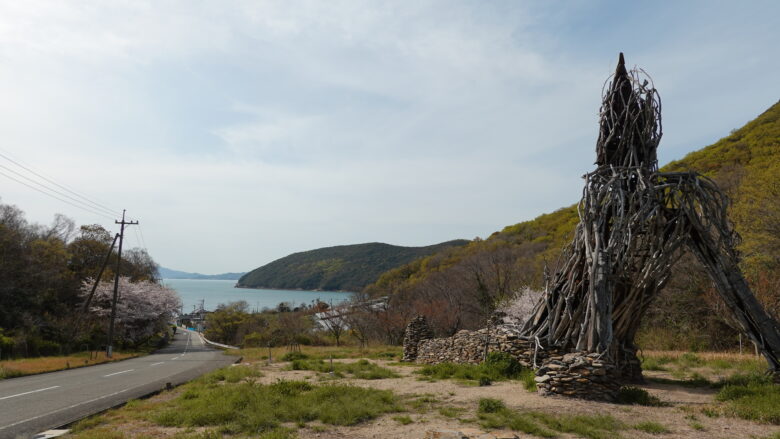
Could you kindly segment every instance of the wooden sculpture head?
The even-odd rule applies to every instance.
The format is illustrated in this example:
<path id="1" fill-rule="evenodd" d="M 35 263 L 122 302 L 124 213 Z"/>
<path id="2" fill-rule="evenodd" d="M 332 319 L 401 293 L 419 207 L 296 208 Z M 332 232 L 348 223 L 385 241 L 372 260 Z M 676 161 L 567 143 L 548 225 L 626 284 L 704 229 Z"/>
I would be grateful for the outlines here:
<path id="1" fill-rule="evenodd" d="M 657 159 L 656 150 L 661 137 L 660 100 L 648 77 L 643 79 L 644 73 L 638 70 L 626 71 L 624 55 L 620 53 L 618 64 L 611 81 L 608 85 L 602 99 L 600 130 L 597 145 L 597 159 L 596 164 L 600 167 L 604 166 L 623 167 L 643 167 L 657 171 Z"/>

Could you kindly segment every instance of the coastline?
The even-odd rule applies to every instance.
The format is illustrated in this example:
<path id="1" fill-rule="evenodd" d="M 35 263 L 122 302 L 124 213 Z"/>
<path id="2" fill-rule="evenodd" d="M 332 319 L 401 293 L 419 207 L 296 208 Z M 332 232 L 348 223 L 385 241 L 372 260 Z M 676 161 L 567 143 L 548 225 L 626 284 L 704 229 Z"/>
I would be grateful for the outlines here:
<path id="1" fill-rule="evenodd" d="M 308 289 L 298 288 L 289 288 L 267 287 L 257 287 L 239 286 L 237 283 L 233 288 L 242 289 L 267 290 L 286 291 L 311 292 L 343 293 L 356 294 L 354 291 L 338 290 Z"/>

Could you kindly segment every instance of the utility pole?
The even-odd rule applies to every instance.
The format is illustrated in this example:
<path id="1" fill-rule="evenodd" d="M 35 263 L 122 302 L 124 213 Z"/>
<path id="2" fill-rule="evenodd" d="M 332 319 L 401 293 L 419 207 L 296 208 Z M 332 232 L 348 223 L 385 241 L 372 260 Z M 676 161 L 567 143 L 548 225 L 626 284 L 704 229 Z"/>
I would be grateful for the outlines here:
<path id="1" fill-rule="evenodd" d="M 121 255 L 122 253 L 123 237 L 125 225 L 135 225 L 139 224 L 138 221 L 125 221 L 125 210 L 123 210 L 122 221 L 115 221 L 116 224 L 120 224 L 119 244 L 115 272 L 112 307 L 109 328 L 106 354 L 108 358 L 112 358 L 112 351 L 113 337 L 116 313 L 116 309 L 118 297 L 118 285 L 120 273 Z"/>

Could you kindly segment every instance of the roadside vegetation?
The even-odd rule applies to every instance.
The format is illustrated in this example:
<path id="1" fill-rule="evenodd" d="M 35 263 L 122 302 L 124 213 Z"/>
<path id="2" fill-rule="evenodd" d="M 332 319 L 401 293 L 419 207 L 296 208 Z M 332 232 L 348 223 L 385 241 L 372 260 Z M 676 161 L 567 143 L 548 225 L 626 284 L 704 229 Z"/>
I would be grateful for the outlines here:
<path id="1" fill-rule="evenodd" d="M 76 353 L 66 356 L 60 356 L 42 357 L 0 361 L 0 379 L 17 377 L 41 373 L 94 365 L 109 362 L 118 361 L 143 355 L 145 353 L 140 351 L 128 352 L 114 351 L 111 359 L 106 357 L 105 352 L 93 353 L 95 352 L 84 352 Z"/>
<path id="2" fill-rule="evenodd" d="M 4 363 L 4 376 L 14 376 L 13 370 L 31 373 L 84 363 L 78 352 L 98 350 L 106 341 L 106 333 L 112 288 L 106 280 L 114 276 L 115 264 L 108 264 L 88 309 L 84 310 L 86 299 L 103 262 L 111 248 L 114 234 L 98 225 L 76 226 L 72 219 L 56 214 L 50 226 L 27 222 L 23 211 L 15 206 L 0 203 L 0 286 L 0 361 L 33 359 L 37 361 Z M 177 294 L 158 284 L 157 264 L 145 250 L 137 248 L 124 250 L 120 270 L 120 294 L 123 299 L 119 305 L 114 344 L 115 350 L 133 352 L 155 345 L 155 339 L 165 333 L 168 323 L 180 304 Z M 116 256 L 115 249 L 111 251 L 114 262 Z M 50 357 L 62 357 L 56 361 Z"/>

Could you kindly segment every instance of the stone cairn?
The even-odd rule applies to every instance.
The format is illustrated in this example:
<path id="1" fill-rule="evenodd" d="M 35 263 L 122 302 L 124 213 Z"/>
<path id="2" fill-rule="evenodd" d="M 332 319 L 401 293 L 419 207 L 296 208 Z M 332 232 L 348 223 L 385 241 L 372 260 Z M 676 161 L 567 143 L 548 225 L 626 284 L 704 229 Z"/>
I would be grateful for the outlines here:
<path id="1" fill-rule="evenodd" d="M 418 315 L 408 324 L 404 335 L 403 346 L 404 348 L 402 361 L 407 362 L 415 362 L 418 356 L 418 347 L 422 341 L 434 338 L 433 337 L 433 333 L 425 317 L 421 315 Z"/>

